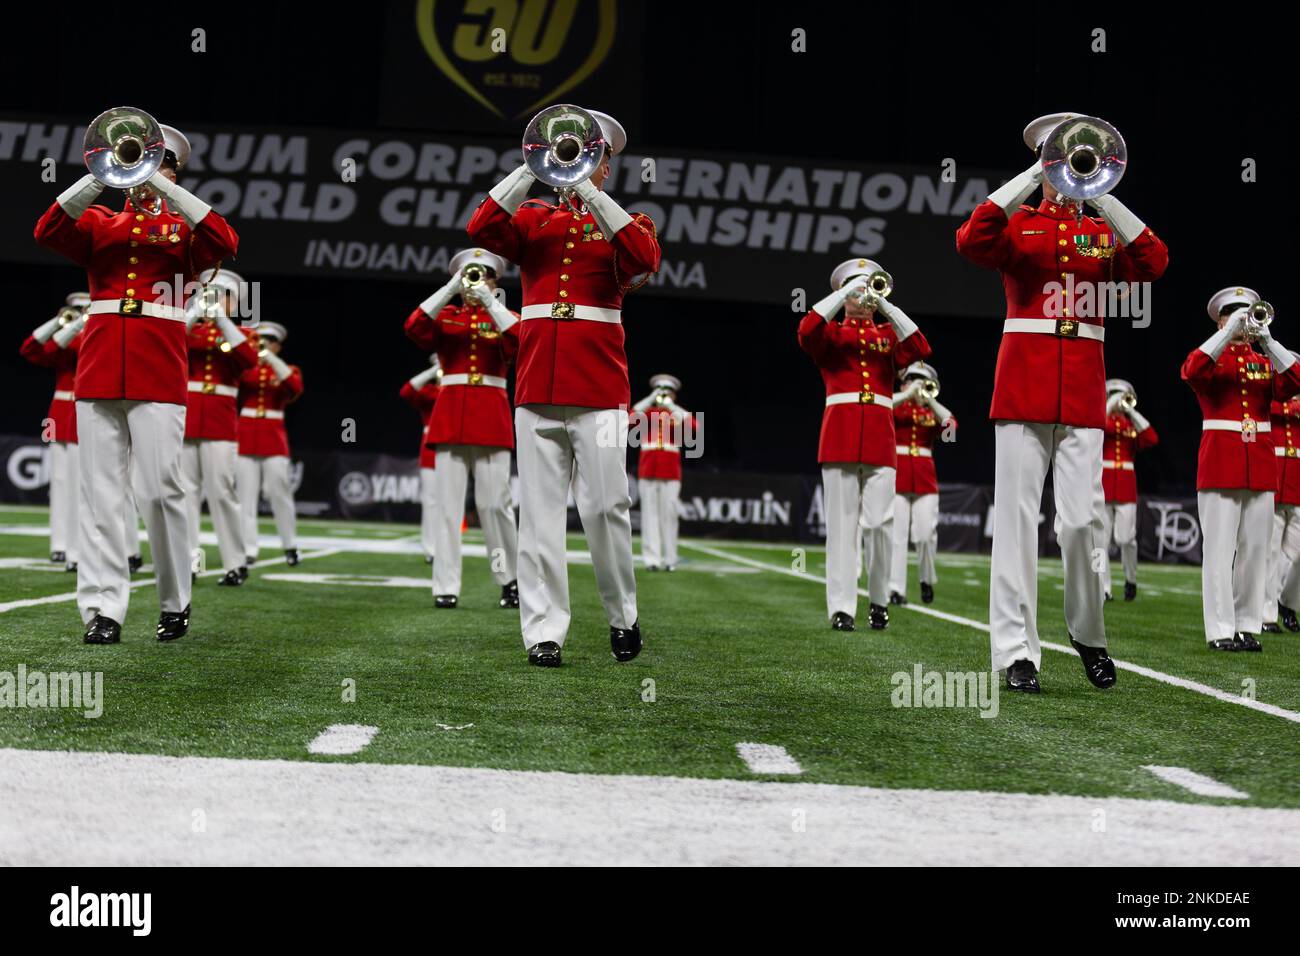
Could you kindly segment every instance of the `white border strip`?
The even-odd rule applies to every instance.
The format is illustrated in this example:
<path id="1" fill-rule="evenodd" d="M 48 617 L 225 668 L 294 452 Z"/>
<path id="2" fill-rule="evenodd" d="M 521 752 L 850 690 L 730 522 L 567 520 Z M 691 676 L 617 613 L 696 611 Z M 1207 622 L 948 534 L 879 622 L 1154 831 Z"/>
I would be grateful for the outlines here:
<path id="1" fill-rule="evenodd" d="M 352 724 L 335 724 L 328 727 L 307 745 L 308 752 L 313 754 L 330 755 L 345 755 L 358 753 L 370 744 L 379 730 L 377 726 Z"/>
<path id="2" fill-rule="evenodd" d="M 736 744 L 737 753 L 752 773 L 764 775 L 797 775 L 802 773 L 802 768 L 783 746 L 748 742 L 740 742 Z"/>
<path id="3" fill-rule="evenodd" d="M 1144 765 L 1144 769 L 1161 779 L 1198 795 L 1212 797 L 1234 799 L 1249 799 L 1249 795 L 1219 781 L 1186 768 L 1154 765 Z"/>

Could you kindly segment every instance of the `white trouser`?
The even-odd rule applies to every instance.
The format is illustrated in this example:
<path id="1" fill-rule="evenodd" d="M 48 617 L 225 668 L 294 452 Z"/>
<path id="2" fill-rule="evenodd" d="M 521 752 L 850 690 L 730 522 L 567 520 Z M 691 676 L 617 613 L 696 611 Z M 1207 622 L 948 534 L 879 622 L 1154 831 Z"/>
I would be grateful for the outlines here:
<path id="1" fill-rule="evenodd" d="M 506 448 L 466 445 L 438 445 L 437 463 L 432 475 L 434 505 L 433 590 L 434 595 L 459 595 L 462 575 L 461 533 L 469 475 L 473 473 L 475 505 L 484 535 L 492 575 L 500 586 L 516 580 L 518 537 L 510 494 L 510 451 Z"/>
<path id="2" fill-rule="evenodd" d="M 206 497 L 218 542 L 222 566 L 225 571 L 235 570 L 245 564 L 245 554 L 236 482 L 237 442 L 191 439 L 184 441 L 181 457 L 192 552 L 199 549 L 200 515 L 201 498 Z"/>
<path id="3" fill-rule="evenodd" d="M 1274 493 L 1237 489 L 1198 491 L 1198 507 L 1202 531 L 1202 591 L 1206 642 L 1232 638 L 1236 632 L 1259 634 L 1263 621 L 1268 563 L 1267 554 L 1272 535 Z"/>
<path id="4" fill-rule="evenodd" d="M 436 552 L 436 508 L 437 502 L 434 489 L 435 469 L 421 467 L 420 473 L 421 527 L 421 545 L 427 557 L 432 558 Z"/>
<path id="5" fill-rule="evenodd" d="M 290 477 L 290 459 L 286 456 L 241 456 L 237 459 L 237 494 L 242 520 L 242 539 L 244 552 L 249 559 L 255 559 L 259 552 L 258 513 L 259 497 L 264 495 L 269 503 L 283 550 L 296 548 L 296 515 Z"/>
<path id="6" fill-rule="evenodd" d="M 64 552 L 68 562 L 77 562 L 77 505 L 79 493 L 78 472 L 78 447 L 76 443 L 56 441 L 49 444 L 50 466 L 49 493 L 50 552 Z"/>
<path id="7" fill-rule="evenodd" d="M 918 558 L 918 581 L 933 585 L 937 580 L 935 561 L 939 507 L 939 494 L 895 494 L 894 508 L 893 546 L 889 590 L 900 595 L 906 595 L 908 548 L 909 540 L 916 547 Z"/>
<path id="8" fill-rule="evenodd" d="M 1119 549 L 1126 583 L 1137 583 L 1137 506 L 1135 502 L 1121 503 L 1105 503 L 1102 509 L 1102 540 L 1106 553 L 1105 569 L 1103 574 L 1104 594 L 1112 594 L 1112 586 L 1109 557 L 1109 546 L 1112 536 Z"/>
<path id="9" fill-rule="evenodd" d="M 544 641 L 564 642 L 571 621 L 566 554 L 567 496 L 572 486 L 594 568 L 598 590 L 610 625 L 625 629 L 637 622 L 636 587 L 632 554 L 629 487 L 626 471 L 627 410 L 537 404 L 518 406 L 515 415 L 520 491 L 518 570 L 522 631 L 525 648 Z"/>
<path id="10" fill-rule="evenodd" d="M 180 464 L 186 412 L 185 405 L 132 401 L 78 400 L 80 552 L 78 570 L 78 605 L 84 622 L 88 623 L 97 613 L 123 624 L 129 599 L 129 556 L 139 549 L 125 540 L 124 501 L 133 472 L 137 504 L 144 514 L 162 611 L 179 612 L 191 603 L 189 541 Z"/>
<path id="11" fill-rule="evenodd" d="M 124 517 L 129 556 L 141 556 L 139 529 L 140 519 L 136 503 L 137 494 L 136 485 L 136 469 L 133 455 L 128 455 L 128 480 L 125 497 L 125 513 Z"/>
<path id="12" fill-rule="evenodd" d="M 1278 620 L 1280 598 L 1284 587 L 1300 555 L 1300 508 L 1294 505 L 1276 504 L 1268 560 L 1265 603 L 1263 615 L 1264 622 L 1274 622 Z"/>
<path id="13" fill-rule="evenodd" d="M 1274 550 L 1280 550 L 1277 572 L 1277 589 L 1273 617 L 1264 618 L 1271 621 L 1277 619 L 1277 603 L 1293 610 L 1300 609 L 1300 507 L 1292 505 L 1284 505 L 1277 508 L 1278 515 L 1285 513 L 1285 526 L 1282 530 L 1280 546 Z"/>
<path id="14" fill-rule="evenodd" d="M 887 605 L 893 534 L 896 469 L 862 464 L 827 463 L 822 466 L 826 527 L 826 589 L 828 618 L 840 611 L 856 617 L 860 561 L 865 558 L 869 599 L 872 604 Z"/>
<path id="15" fill-rule="evenodd" d="M 647 567 L 675 566 L 678 562 L 678 534 L 679 522 L 678 505 L 681 484 L 680 480 L 641 478 L 638 482 L 641 516 L 642 559 Z"/>
<path id="16" fill-rule="evenodd" d="M 1064 567 L 1064 614 L 1069 634 L 1083 646 L 1106 647 L 1100 568 L 1093 570 L 1094 553 L 1102 546 L 1101 512 L 1104 499 L 1101 478 L 1103 430 L 1042 423 L 995 422 L 996 454 L 993 535 L 990 589 L 990 637 L 992 668 L 1001 672 L 1018 659 L 1042 666 L 1037 617 L 1039 519 L 1043 488 L 1049 466 L 1052 470 L 1057 520 L 1057 535 Z"/>

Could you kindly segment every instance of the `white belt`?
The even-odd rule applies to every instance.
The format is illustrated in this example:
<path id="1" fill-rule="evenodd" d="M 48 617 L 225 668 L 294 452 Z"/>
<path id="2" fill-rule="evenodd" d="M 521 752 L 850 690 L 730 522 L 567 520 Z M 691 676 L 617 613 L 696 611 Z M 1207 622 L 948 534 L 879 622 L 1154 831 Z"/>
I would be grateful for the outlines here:
<path id="1" fill-rule="evenodd" d="M 225 397 L 235 398 L 238 394 L 238 389 L 236 386 L 217 384 L 208 382 L 188 381 L 188 391 L 192 392 L 210 394 L 216 394 Z"/>
<path id="2" fill-rule="evenodd" d="M 660 444 L 656 444 L 643 446 L 642 451 L 655 451 L 678 452 L 680 447 L 674 444 L 662 443 Z"/>
<path id="3" fill-rule="evenodd" d="M 441 386 L 458 385 L 484 385 L 504 390 L 507 386 L 507 381 L 504 377 L 488 375 L 483 375 L 479 373 L 453 373 L 442 376 L 440 382 Z"/>
<path id="4" fill-rule="evenodd" d="M 258 418 L 279 419 L 284 419 L 284 414 L 283 410 L 271 409 L 258 409 L 250 406 L 246 406 L 240 410 L 240 417 Z"/>
<path id="5" fill-rule="evenodd" d="M 1103 469 L 1134 470 L 1134 463 L 1126 461 L 1122 462 L 1118 462 L 1111 460 L 1103 460 L 1102 465 Z"/>
<path id="6" fill-rule="evenodd" d="M 1004 333 L 1029 333 L 1052 334 L 1065 338 L 1085 338 L 1104 342 L 1104 328 L 1100 326 L 1081 322 L 1077 320 L 1068 318 L 1058 320 L 1013 318 L 1004 320 Z"/>
<path id="7" fill-rule="evenodd" d="M 873 403 L 889 408 L 893 407 L 892 395 L 888 395 L 865 391 L 849 392 L 836 393 L 828 395 L 825 402 L 826 406 L 845 404 L 862 404 Z"/>
<path id="8" fill-rule="evenodd" d="M 53 400 L 70 401 L 75 401 L 75 395 L 74 391 L 68 390 L 56 390 L 53 394 Z"/>
<path id="9" fill-rule="evenodd" d="M 565 302 L 554 303 L 527 305 L 523 307 L 520 314 L 523 320 L 542 318 L 573 319 L 617 324 L 621 322 L 621 310 L 608 309 Z"/>
<path id="10" fill-rule="evenodd" d="M 128 298 L 110 300 L 104 299 L 92 301 L 86 311 L 86 315 L 97 314 L 119 314 L 127 316 L 145 316 L 182 321 L 186 320 L 184 309 Z"/>
<path id="11" fill-rule="evenodd" d="M 1274 450 L 1277 457 L 1295 458 L 1300 456 L 1300 450 L 1293 446 L 1284 447 L 1278 446 Z"/>
<path id="12" fill-rule="evenodd" d="M 905 446 L 896 446 L 896 453 L 901 456 L 924 457 L 928 458 L 932 457 L 932 450 L 928 448 Z"/>
<path id="13" fill-rule="evenodd" d="M 1210 419 L 1203 422 L 1203 431 L 1222 431 L 1243 432 L 1243 422 L 1238 420 L 1228 420 Z M 1259 433 L 1267 433 L 1271 431 L 1271 421 L 1254 421 L 1254 430 Z"/>

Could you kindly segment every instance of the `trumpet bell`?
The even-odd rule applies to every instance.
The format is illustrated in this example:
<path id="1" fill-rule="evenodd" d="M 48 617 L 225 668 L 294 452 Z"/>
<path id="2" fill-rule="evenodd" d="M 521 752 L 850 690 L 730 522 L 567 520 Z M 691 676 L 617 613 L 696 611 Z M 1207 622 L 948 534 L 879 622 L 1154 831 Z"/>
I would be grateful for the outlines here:
<path id="1" fill-rule="evenodd" d="M 940 389 L 939 385 L 935 380 L 927 379 L 922 381 L 920 391 L 927 397 L 931 399 L 937 398 Z"/>
<path id="2" fill-rule="evenodd" d="M 1045 181 L 1062 196 L 1080 202 L 1091 200 L 1110 192 L 1122 178 L 1127 164 L 1126 144 L 1117 129 L 1098 117 L 1076 117 L 1059 124 L 1048 136 L 1042 146 L 1041 163 Z"/>
<path id="3" fill-rule="evenodd" d="M 883 270 L 879 270 L 871 274 L 868 278 L 868 288 L 871 293 L 882 298 L 887 298 L 891 293 L 893 289 L 893 283 L 892 276 Z"/>
<path id="4" fill-rule="evenodd" d="M 529 123 L 524 134 L 522 146 L 525 162 L 533 174 L 543 183 L 559 190 L 570 190 L 591 176 L 599 166 L 605 154 L 607 144 L 600 124 L 590 113 L 574 105 L 560 104 L 541 110 Z"/>
<path id="5" fill-rule="evenodd" d="M 1272 323 L 1275 313 L 1275 309 L 1270 303 L 1261 300 L 1248 307 L 1245 323 L 1246 337 L 1253 341 L 1258 339 L 1263 331 Z"/>
<path id="6" fill-rule="evenodd" d="M 128 189 L 144 184 L 161 167 L 166 149 L 163 133 L 157 121 L 148 113 L 132 107 L 116 107 L 103 112 L 88 125 L 83 143 L 83 157 L 88 170 L 100 182 L 109 187 Z"/>
<path id="7" fill-rule="evenodd" d="M 468 289 L 482 285 L 487 277 L 487 271 L 485 267 L 478 263 L 471 262 L 462 269 L 461 274 L 461 283 L 463 288 Z"/>
<path id="8" fill-rule="evenodd" d="M 1125 392 L 1120 399 L 1120 405 L 1127 410 L 1131 410 L 1136 407 L 1137 401 L 1135 393 L 1131 392 Z"/>

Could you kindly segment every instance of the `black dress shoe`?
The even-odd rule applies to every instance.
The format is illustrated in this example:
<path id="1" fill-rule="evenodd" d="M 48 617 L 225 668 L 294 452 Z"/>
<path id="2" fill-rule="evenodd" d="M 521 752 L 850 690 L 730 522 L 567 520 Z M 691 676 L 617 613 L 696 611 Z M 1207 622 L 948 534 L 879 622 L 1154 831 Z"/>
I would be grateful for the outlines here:
<path id="1" fill-rule="evenodd" d="M 908 604 L 905 595 L 898 592 L 891 592 L 888 599 L 888 603 L 891 605 L 900 606 Z"/>
<path id="2" fill-rule="evenodd" d="M 134 573 L 138 572 L 144 563 L 141 555 L 137 554 L 128 557 L 129 572 Z"/>
<path id="3" fill-rule="evenodd" d="M 1300 632 L 1300 620 L 1297 619 L 1297 614 L 1295 610 L 1284 606 L 1279 606 L 1279 617 L 1282 624 L 1288 631 L 1295 632 Z"/>
<path id="4" fill-rule="evenodd" d="M 1006 682 L 1008 690 L 1018 692 L 1038 694 L 1041 689 L 1037 677 L 1037 671 L 1032 662 L 1027 660 L 1017 660 L 1006 669 Z"/>
<path id="5" fill-rule="evenodd" d="M 432 555 L 425 555 L 424 558 L 425 563 L 431 565 L 433 564 L 434 558 Z"/>
<path id="6" fill-rule="evenodd" d="M 249 574 L 249 570 L 247 566 L 241 566 L 236 570 L 241 583 L 247 581 Z"/>
<path id="7" fill-rule="evenodd" d="M 872 630 L 883 630 L 888 626 L 889 620 L 888 608 L 884 605 L 871 604 L 869 608 L 869 623 Z"/>
<path id="8" fill-rule="evenodd" d="M 643 643 L 638 622 L 634 622 L 631 628 L 623 629 L 610 625 L 610 637 L 611 651 L 616 661 L 621 662 L 626 662 L 635 658 L 642 651 Z"/>
<path id="9" fill-rule="evenodd" d="M 1277 622 L 1267 622 L 1262 625 L 1262 633 L 1281 634 L 1281 628 Z"/>
<path id="10" fill-rule="evenodd" d="M 1124 588 L 1124 601 L 1132 601 L 1135 599 L 1137 592 L 1137 586 L 1135 582 L 1126 582 Z"/>
<path id="11" fill-rule="evenodd" d="M 841 611 L 835 613 L 831 620 L 831 626 L 833 630 L 839 631 L 850 632 L 855 630 L 855 622 L 853 616 Z"/>
<path id="12" fill-rule="evenodd" d="M 519 608 L 519 594 L 517 581 L 513 581 L 502 587 L 501 597 L 499 601 L 499 605 L 501 609 Z"/>
<path id="13" fill-rule="evenodd" d="M 255 564 L 256 560 L 256 556 L 252 555 L 248 555 L 246 558 L 246 565 L 251 566 Z M 287 557 L 288 552 L 286 552 Z"/>
<path id="14" fill-rule="evenodd" d="M 66 563 L 66 553 L 63 551 L 53 551 L 50 555 L 50 559 L 51 563 Z"/>
<path id="15" fill-rule="evenodd" d="M 231 570 L 226 572 L 218 582 L 218 586 L 229 587 L 236 587 L 241 586 L 244 582 L 244 577 L 241 576 L 238 570 Z"/>
<path id="16" fill-rule="evenodd" d="M 1251 652 L 1262 652 L 1262 645 L 1254 635 L 1242 632 L 1235 635 L 1233 640 L 1238 645 L 1237 649 L 1240 651 Z"/>
<path id="17" fill-rule="evenodd" d="M 1104 602 L 1113 602 L 1113 595 L 1109 592 L 1104 593 Z"/>
<path id="18" fill-rule="evenodd" d="M 78 569 L 78 562 L 74 561 L 70 561 L 66 563 L 64 568 L 65 572 L 76 572 Z"/>
<path id="19" fill-rule="evenodd" d="M 191 606 L 187 605 L 181 612 L 171 612 L 163 611 L 160 616 L 156 631 L 158 640 L 162 642 L 172 641 L 184 636 L 188 631 L 190 620 Z"/>
<path id="20" fill-rule="evenodd" d="M 932 603 L 934 599 L 934 589 L 932 584 L 925 582 L 921 582 L 920 587 L 921 595 L 923 603 L 928 604 Z"/>
<path id="21" fill-rule="evenodd" d="M 115 644 L 120 642 L 121 625 L 117 622 L 102 615 L 96 615 L 87 627 L 83 639 L 84 643 L 100 645 Z"/>
<path id="22" fill-rule="evenodd" d="M 285 561 L 287 566 L 293 567 L 298 565 L 301 559 L 298 548 L 290 548 L 285 550 Z M 253 562 L 250 560 L 250 564 Z"/>
<path id="23" fill-rule="evenodd" d="M 1088 680 L 1097 688 L 1104 689 L 1114 686 L 1116 682 L 1116 669 L 1105 648 L 1092 647 L 1080 644 L 1070 635 L 1070 643 L 1079 654 Z"/>
<path id="24" fill-rule="evenodd" d="M 1213 650 L 1232 652 L 1242 650 L 1235 637 L 1233 638 L 1225 638 L 1212 640 L 1207 643 L 1207 648 Z"/>
<path id="25" fill-rule="evenodd" d="M 541 667 L 561 667 L 561 649 L 559 644 L 550 641 L 546 641 L 533 645 L 528 651 L 528 659 L 530 664 Z"/>
<path id="26" fill-rule="evenodd" d="M 435 607 L 442 609 L 453 609 L 457 607 L 458 603 L 458 595 L 437 595 L 435 598 Z"/>

